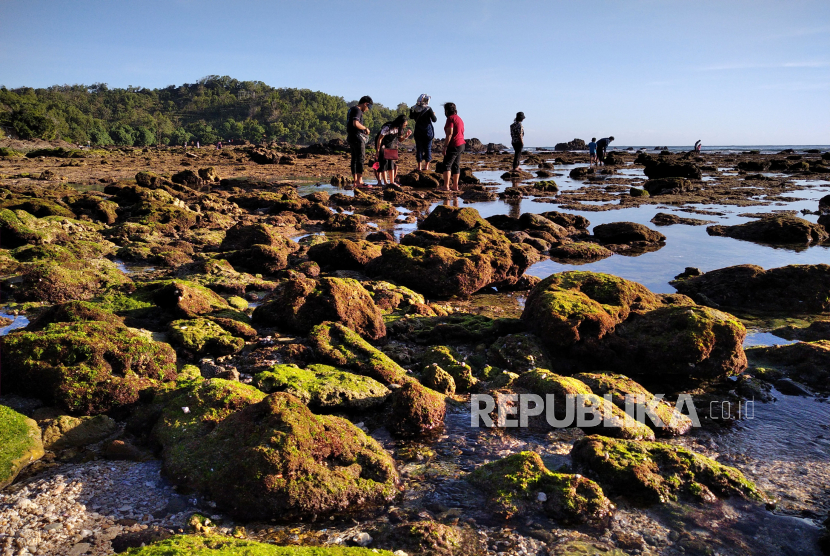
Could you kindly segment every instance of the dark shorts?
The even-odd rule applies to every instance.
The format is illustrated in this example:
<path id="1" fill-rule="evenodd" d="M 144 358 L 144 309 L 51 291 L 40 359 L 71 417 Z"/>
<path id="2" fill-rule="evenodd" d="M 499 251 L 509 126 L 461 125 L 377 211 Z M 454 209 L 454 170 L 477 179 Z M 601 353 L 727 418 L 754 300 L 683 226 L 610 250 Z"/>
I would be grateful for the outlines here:
<path id="1" fill-rule="evenodd" d="M 351 165 L 350 165 L 352 174 L 363 174 L 364 170 L 365 148 L 365 143 L 358 138 L 349 141 L 351 157 Z"/>
<path id="2" fill-rule="evenodd" d="M 460 173 L 461 154 L 464 152 L 466 145 L 462 144 L 457 146 L 449 146 L 443 159 L 444 169 L 445 172 L 449 171 L 453 175 L 461 174 Z"/>
<path id="3" fill-rule="evenodd" d="M 387 160 L 382 157 L 383 152 L 382 148 L 378 155 L 379 171 L 381 172 L 390 171 L 396 168 L 396 160 Z"/>

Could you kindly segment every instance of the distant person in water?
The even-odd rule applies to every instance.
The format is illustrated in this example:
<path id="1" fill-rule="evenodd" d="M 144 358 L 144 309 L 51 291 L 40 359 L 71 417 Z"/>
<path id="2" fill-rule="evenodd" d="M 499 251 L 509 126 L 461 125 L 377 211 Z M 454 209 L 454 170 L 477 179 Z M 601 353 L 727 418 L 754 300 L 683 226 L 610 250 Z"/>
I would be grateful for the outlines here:
<path id="1" fill-rule="evenodd" d="M 429 171 L 429 166 L 432 159 L 432 154 L 431 150 L 434 137 L 434 131 L 433 122 L 437 122 L 437 117 L 429 104 L 431 97 L 423 93 L 416 101 L 416 105 L 411 108 L 409 116 L 414 122 L 414 138 L 416 146 L 416 157 L 419 171 Z"/>
<path id="2" fill-rule="evenodd" d="M 363 124 L 363 113 L 370 109 L 373 104 L 372 98 L 368 96 L 362 96 L 357 105 L 350 108 L 347 114 L 347 141 L 350 147 L 351 159 L 351 171 L 353 178 L 353 184 L 356 188 L 365 186 L 363 179 L 365 152 L 365 146 L 369 136 L 369 128 Z"/>
<path id="3" fill-rule="evenodd" d="M 459 186 L 461 155 L 465 150 L 464 127 L 464 123 L 457 113 L 457 108 L 455 103 L 449 103 L 444 104 L 444 111 L 447 118 L 444 129 L 446 135 L 443 148 L 444 180 L 443 191 L 459 191 Z"/>
<path id="4" fill-rule="evenodd" d="M 395 120 L 385 123 L 376 137 L 375 142 L 378 155 L 378 161 L 380 166 L 379 173 L 381 180 L 381 185 L 399 185 L 396 180 L 397 176 L 398 143 L 403 141 L 412 135 L 412 131 L 407 129 L 408 122 L 406 115 L 401 114 Z"/>
<path id="5" fill-rule="evenodd" d="M 701 142 L 701 140 L 697 140 L 694 146 L 694 152 L 696 153 L 700 153 L 702 145 Z"/>
<path id="6" fill-rule="evenodd" d="M 514 152 L 514 156 L 512 170 L 519 170 L 519 161 L 524 145 L 524 130 L 522 122 L 525 118 L 524 112 L 518 112 L 513 123 L 510 125 L 511 141 Z"/>
<path id="7" fill-rule="evenodd" d="M 604 164 L 605 154 L 608 146 L 615 138 L 612 136 L 600 139 L 597 143 L 597 165 Z"/>
<path id="8" fill-rule="evenodd" d="M 589 167 L 593 166 L 593 165 L 597 164 L 597 147 L 596 138 L 592 138 L 590 143 L 588 143 L 589 157 Z"/>

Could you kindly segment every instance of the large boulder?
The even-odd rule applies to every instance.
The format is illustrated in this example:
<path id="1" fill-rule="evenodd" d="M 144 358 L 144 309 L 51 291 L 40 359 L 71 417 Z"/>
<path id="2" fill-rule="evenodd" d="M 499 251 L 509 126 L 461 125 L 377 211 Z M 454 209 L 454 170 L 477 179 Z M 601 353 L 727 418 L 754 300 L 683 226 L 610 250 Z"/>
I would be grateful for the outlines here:
<path id="1" fill-rule="evenodd" d="M 520 516 L 539 508 L 556 521 L 569 523 L 601 522 L 613 514 L 614 506 L 604 495 L 599 485 L 587 478 L 580 475 L 550 472 L 537 452 L 523 451 L 481 466 L 469 475 L 469 481 L 488 494 L 489 504 L 494 514 L 508 518 Z"/>
<path id="2" fill-rule="evenodd" d="M 386 503 L 397 494 L 399 480 L 393 460 L 377 442 L 347 420 L 338 417 L 313 415 L 303 402 L 290 394 L 278 392 L 219 419 L 211 418 L 212 431 L 202 435 L 184 431 L 178 444 L 165 446 L 164 469 L 174 482 L 204 494 L 237 519 L 254 520 L 276 519 L 281 521 L 320 516 Z"/>
<path id="3" fill-rule="evenodd" d="M 663 178 L 649 179 L 644 183 L 643 188 L 651 195 L 678 194 L 694 190 L 694 188 L 691 181 L 687 179 L 678 177 L 672 177 L 668 178 Z"/>
<path id="4" fill-rule="evenodd" d="M 52 251 L 58 258 L 52 259 L 46 257 L 23 264 L 20 270 L 20 282 L 12 284 L 16 300 L 21 301 L 43 301 L 53 303 L 59 303 L 75 300 L 89 300 L 107 288 L 129 283 L 130 279 L 110 260 L 102 258 L 79 258 L 66 249 L 52 245 Z"/>
<path id="5" fill-rule="evenodd" d="M 363 240 L 354 241 L 346 239 L 337 239 L 315 245 L 309 248 L 308 253 L 309 259 L 318 263 L 323 269 L 340 270 L 353 270 L 362 271 L 366 264 L 381 256 L 382 252 L 381 247 L 371 242 Z"/>
<path id="6" fill-rule="evenodd" d="M 742 224 L 729 226 L 719 225 L 707 227 L 707 234 L 714 236 L 723 236 L 754 242 L 777 244 L 817 244 L 830 238 L 830 234 L 820 225 L 795 216 L 787 215 L 773 215 Z"/>
<path id="7" fill-rule="evenodd" d="M 719 463 L 712 459 L 680 446 L 662 443 L 613 439 L 600 436 L 588 436 L 577 441 L 574 445 L 571 455 L 575 465 L 599 483 L 608 494 L 624 496 L 636 502 L 650 504 L 668 502 L 683 497 L 712 502 L 719 496 L 736 496 L 754 500 L 764 500 L 763 494 L 737 469 Z"/>
<path id="8" fill-rule="evenodd" d="M 283 236 L 274 228 L 265 224 L 244 225 L 240 223 L 228 230 L 218 249 L 226 253 L 222 256 L 237 268 L 256 273 L 273 273 L 288 266 L 288 257 L 299 249 L 299 244 Z"/>
<path id="9" fill-rule="evenodd" d="M 433 432 L 443 428 L 446 411 L 445 397 L 415 381 L 411 381 L 396 390 L 391 397 L 391 410 L 389 427 L 394 434 L 401 437 L 418 436 Z"/>
<path id="10" fill-rule="evenodd" d="M 528 245 L 511 243 L 503 233 L 479 216 L 478 212 L 469 208 L 456 208 L 439 205 L 421 225 L 420 230 L 404 237 L 399 245 L 388 245 L 383 248 L 383 255 L 365 267 L 368 273 L 388 278 L 427 294 L 440 296 L 469 295 L 487 286 L 511 285 L 516 283 L 528 267 L 538 260 L 538 253 Z"/>
<path id="11" fill-rule="evenodd" d="M 343 371 L 334 367 L 323 365 L 309 365 L 305 370 L 295 365 L 281 364 L 255 375 L 254 380 L 257 387 L 265 393 L 286 392 L 296 397 L 314 409 L 363 410 L 382 404 L 390 392 L 386 387 L 372 378 Z"/>
<path id="12" fill-rule="evenodd" d="M 387 333 L 381 312 L 368 293 L 356 280 L 345 278 L 322 278 L 318 281 L 302 277 L 296 277 L 285 281 L 267 296 L 263 304 L 256 308 L 252 316 L 253 323 L 277 327 L 292 332 L 306 334 L 315 326 L 324 321 L 341 322 L 364 337 L 375 340 L 382 338 Z"/>
<path id="13" fill-rule="evenodd" d="M 670 283 L 681 293 L 691 297 L 700 303 L 716 307 L 722 306 L 749 312 L 767 311 L 786 312 L 790 317 L 794 314 L 817 314 L 830 312 L 830 298 L 827 294 L 830 289 L 830 265 L 792 265 L 765 270 L 757 265 L 741 265 L 710 271 L 698 276 L 675 280 Z"/>
<path id="14" fill-rule="evenodd" d="M 0 405 L 0 490 L 12 483 L 21 470 L 44 455 L 44 450 L 41 438 L 41 432 L 36 422 L 4 405 Z"/>
<path id="15" fill-rule="evenodd" d="M 624 244 L 640 242 L 645 243 L 655 243 L 664 242 L 667 238 L 661 233 L 653 230 L 642 224 L 631 222 L 617 222 L 594 226 L 593 234 L 601 243 L 608 244 Z"/>
<path id="16" fill-rule="evenodd" d="M 615 326 L 627 318 L 631 310 L 643 311 L 655 308 L 661 305 L 659 298 L 642 285 L 612 275 L 577 271 L 571 271 L 553 275 L 543 280 L 530 292 L 521 319 L 550 347 L 566 347 L 588 338 L 598 340 L 613 330 Z"/>
<path id="17" fill-rule="evenodd" d="M 238 352 L 244 347 L 245 341 L 242 337 L 236 336 L 230 331 L 214 321 L 203 318 L 183 319 L 170 322 L 168 326 L 168 336 L 171 343 L 180 346 L 194 355 L 201 356 L 210 354 L 221 355 L 226 355 Z M 245 326 L 243 322 L 238 324 Z"/>
<path id="18" fill-rule="evenodd" d="M 642 164 L 645 166 L 644 173 L 649 179 L 672 178 L 684 178 L 700 180 L 702 176 L 702 172 L 695 164 L 688 162 L 678 162 L 670 159 L 656 158 L 644 153 L 638 156 L 634 163 Z"/>
<path id="19" fill-rule="evenodd" d="M 105 415 L 100 415 L 85 417 L 76 417 L 63 415 L 42 422 L 43 430 L 42 438 L 45 449 L 55 452 L 72 448 L 81 447 L 101 441 L 118 432 L 119 426 L 115 420 Z"/>
<path id="20" fill-rule="evenodd" d="M 554 146 L 555 151 L 564 151 L 583 150 L 587 150 L 587 146 L 584 140 L 576 138 L 571 141 L 567 142 L 558 143 Z"/>
<path id="21" fill-rule="evenodd" d="M 57 405 L 71 413 L 87 415 L 102 413 L 136 403 L 142 390 L 176 378 L 175 353 L 168 344 L 155 342 L 124 327 L 97 321 L 76 323 L 54 323 L 37 332 L 17 331 L 2 338 L 4 388 L 21 395 L 38 398 L 51 405 Z"/>

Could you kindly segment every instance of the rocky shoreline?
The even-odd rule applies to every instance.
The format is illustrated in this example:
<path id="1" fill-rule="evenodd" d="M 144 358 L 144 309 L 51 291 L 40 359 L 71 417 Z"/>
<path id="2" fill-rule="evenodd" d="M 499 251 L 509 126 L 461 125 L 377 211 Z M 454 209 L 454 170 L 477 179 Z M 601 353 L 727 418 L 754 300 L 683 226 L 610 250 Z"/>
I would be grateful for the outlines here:
<path id="1" fill-rule="evenodd" d="M 830 153 L 684 154 L 612 151 L 601 169 L 588 169 L 587 153 L 537 152 L 524 158 L 522 171 L 489 181 L 510 167 L 513 155 L 493 151 L 466 155 L 462 201 L 434 189 L 440 177 L 433 173 L 401 173 L 401 188 L 350 190 L 343 144 L 335 142 L 303 148 L 282 144 L 210 149 L 3 150 L 0 160 L 0 252 L 3 314 L 10 317 L 3 334 L 0 481 L 0 548 L 15 556 L 197 553 L 306 554 L 707 554 L 816 553 L 830 504 L 817 485 L 830 474 L 820 423 L 828 387 L 830 265 L 802 264 L 768 268 L 742 264 L 706 271 L 690 267 L 670 284 L 677 293 L 657 293 L 635 281 L 590 269 L 593 262 L 659 252 L 673 237 L 641 222 L 606 220 L 594 226 L 581 214 L 651 207 L 667 210 L 650 221 L 655 227 L 706 226 L 706 235 L 783 250 L 825 249 L 830 236 L 830 194 L 802 211 L 770 212 L 769 207 L 791 203 L 830 179 Z M 470 428 L 471 396 L 483 394 L 516 411 L 521 395 L 542 395 L 564 409 L 569 394 L 596 408 L 609 395 L 611 411 L 593 426 L 553 428 L 543 416 L 531 417 L 526 428 Z M 799 415 L 816 415 L 802 444 L 820 443 L 809 461 L 816 480 L 800 481 L 796 464 L 740 458 L 742 435 L 757 435 L 745 410 L 748 399 L 762 404 L 780 438 Z M 647 426 L 625 415 L 625 395 L 641 395 L 671 427 Z M 749 328 L 801 340 L 790 345 L 744 348 Z M 703 221 L 724 210 L 746 210 L 747 223 Z M 581 266 L 540 278 L 531 271 L 546 262 Z M 697 429 L 680 409 L 689 395 L 703 424 Z M 414 167 L 412 153 L 402 153 L 402 169 Z M 475 208 L 505 204 L 504 214 Z"/>

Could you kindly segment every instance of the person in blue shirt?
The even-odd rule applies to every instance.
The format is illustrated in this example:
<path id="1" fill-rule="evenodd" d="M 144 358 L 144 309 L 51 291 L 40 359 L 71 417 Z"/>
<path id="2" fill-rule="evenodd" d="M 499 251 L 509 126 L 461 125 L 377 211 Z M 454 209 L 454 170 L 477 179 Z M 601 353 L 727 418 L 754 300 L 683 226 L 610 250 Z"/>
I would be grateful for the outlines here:
<path id="1" fill-rule="evenodd" d="M 596 154 L 597 147 L 596 138 L 592 138 L 590 143 L 588 143 L 589 157 L 589 167 L 590 167 L 597 163 L 597 159 Z"/>

